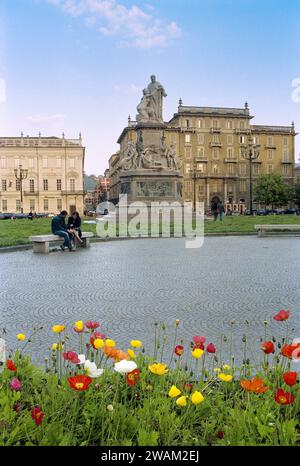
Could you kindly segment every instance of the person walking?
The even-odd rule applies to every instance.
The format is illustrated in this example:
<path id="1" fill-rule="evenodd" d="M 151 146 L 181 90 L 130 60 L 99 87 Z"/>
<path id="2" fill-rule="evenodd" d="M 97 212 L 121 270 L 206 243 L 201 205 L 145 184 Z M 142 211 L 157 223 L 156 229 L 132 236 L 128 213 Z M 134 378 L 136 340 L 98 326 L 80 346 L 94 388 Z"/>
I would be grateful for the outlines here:
<path id="1" fill-rule="evenodd" d="M 218 215 L 218 203 L 216 199 L 215 198 L 212 202 L 211 207 L 212 215 L 213 213 L 214 222 L 216 222 Z"/>
<path id="2" fill-rule="evenodd" d="M 63 252 L 66 246 L 70 252 L 76 251 L 72 248 L 71 237 L 72 231 L 68 229 L 65 223 L 65 219 L 68 214 L 67 211 L 63 210 L 56 216 L 52 218 L 51 227 L 52 233 L 61 237 L 64 238 L 64 243 L 60 247 Z"/>
<path id="3" fill-rule="evenodd" d="M 217 207 L 217 213 L 219 214 L 220 222 L 222 222 L 223 218 L 223 214 L 225 211 L 224 207 L 221 200 L 220 202 L 219 200 Z"/>

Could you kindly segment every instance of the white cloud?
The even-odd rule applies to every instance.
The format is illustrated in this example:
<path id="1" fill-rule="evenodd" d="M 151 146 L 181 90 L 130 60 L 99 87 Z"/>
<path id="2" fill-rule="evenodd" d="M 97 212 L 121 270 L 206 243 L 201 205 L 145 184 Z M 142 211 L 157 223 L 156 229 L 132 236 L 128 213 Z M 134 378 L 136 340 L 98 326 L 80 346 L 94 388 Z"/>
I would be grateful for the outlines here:
<path id="1" fill-rule="evenodd" d="M 0 79 L 0 103 L 6 103 L 6 83 L 5 79 L 1 78 Z"/>
<path id="2" fill-rule="evenodd" d="M 28 121 L 35 124 L 55 123 L 63 121 L 66 119 L 66 115 L 62 114 L 54 114 L 52 115 L 37 115 L 27 116 L 26 119 Z"/>
<path id="3" fill-rule="evenodd" d="M 86 25 L 89 27 L 97 27 L 98 31 L 107 36 L 118 36 L 121 44 L 127 46 L 131 46 L 139 48 L 146 48 L 163 47 L 168 45 L 170 41 L 180 37 L 182 32 L 180 28 L 174 20 L 168 23 L 158 17 L 155 9 L 151 9 L 148 4 L 144 10 L 136 5 L 126 7 L 117 0 L 44 0 L 49 3 L 60 8 L 68 14 L 74 17 L 83 17 Z"/>

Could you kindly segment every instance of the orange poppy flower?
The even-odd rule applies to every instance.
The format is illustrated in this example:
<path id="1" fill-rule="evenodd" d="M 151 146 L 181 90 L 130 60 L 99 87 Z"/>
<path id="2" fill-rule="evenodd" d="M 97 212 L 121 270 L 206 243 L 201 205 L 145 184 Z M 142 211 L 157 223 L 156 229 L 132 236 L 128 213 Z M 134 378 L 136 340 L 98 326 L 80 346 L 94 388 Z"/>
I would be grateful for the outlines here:
<path id="1" fill-rule="evenodd" d="M 116 361 L 120 361 L 126 359 L 124 360 L 129 360 L 130 358 L 129 354 L 119 349 L 113 348 L 105 345 L 103 351 L 106 356 L 111 358 L 115 360 Z"/>
<path id="2" fill-rule="evenodd" d="M 282 355 L 290 359 L 299 359 L 300 355 L 300 343 L 294 343 L 296 344 L 285 345 L 282 347 L 281 352 Z"/>
<path id="3" fill-rule="evenodd" d="M 126 374 L 126 381 L 127 385 L 132 386 L 134 386 L 139 382 L 140 378 L 140 372 L 138 369 L 134 369 L 134 370 Z"/>
<path id="4" fill-rule="evenodd" d="M 249 392 L 253 392 L 258 394 L 266 392 L 268 389 L 268 387 L 264 385 L 264 381 L 261 379 L 257 377 L 254 377 L 251 381 L 245 380 L 241 381 L 240 384 L 243 389 Z"/>

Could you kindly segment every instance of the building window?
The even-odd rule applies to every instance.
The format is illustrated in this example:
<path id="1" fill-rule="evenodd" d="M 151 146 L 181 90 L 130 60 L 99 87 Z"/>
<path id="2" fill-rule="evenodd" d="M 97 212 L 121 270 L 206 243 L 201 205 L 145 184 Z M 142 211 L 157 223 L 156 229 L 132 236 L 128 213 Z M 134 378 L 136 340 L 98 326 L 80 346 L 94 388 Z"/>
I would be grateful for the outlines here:
<path id="1" fill-rule="evenodd" d="M 185 125 L 188 129 L 190 126 L 190 122 L 187 118 L 185 121 Z"/>
<path id="2" fill-rule="evenodd" d="M 245 122 L 244 121 L 240 121 L 240 129 L 245 129 Z"/>
<path id="3" fill-rule="evenodd" d="M 233 128 L 233 124 L 231 120 L 228 120 L 227 123 L 227 129 L 232 129 Z"/>
<path id="4" fill-rule="evenodd" d="M 6 159 L 7 158 L 3 157 L 1 159 L 1 167 L 2 169 L 6 169 Z"/>
<path id="5" fill-rule="evenodd" d="M 2 210 L 3 212 L 7 212 L 7 200 L 2 200 Z"/>
<path id="6" fill-rule="evenodd" d="M 240 136 L 240 144 L 245 144 L 245 136 Z"/>
<path id="7" fill-rule="evenodd" d="M 274 173 L 273 172 L 273 165 L 268 165 L 268 174 Z"/>
<path id="8" fill-rule="evenodd" d="M 34 179 L 30 179 L 29 182 L 29 189 L 31 193 L 34 193 L 35 191 L 35 184 Z"/>
<path id="9" fill-rule="evenodd" d="M 200 173 L 204 173 L 204 164 L 200 163 L 197 164 L 197 169 Z"/>
<path id="10" fill-rule="evenodd" d="M 273 136 L 268 136 L 267 140 L 267 144 L 268 146 L 272 146 L 273 144 Z"/>
<path id="11" fill-rule="evenodd" d="M 198 188 L 199 194 L 203 196 L 205 193 L 205 185 L 202 183 L 201 182 L 198 186 Z"/>
<path id="12" fill-rule="evenodd" d="M 48 201 L 48 199 L 44 199 L 44 210 L 45 212 L 48 211 L 49 206 Z"/>
<path id="13" fill-rule="evenodd" d="M 285 162 L 289 162 L 289 153 L 288 149 L 284 149 L 283 154 L 283 161 Z"/>
<path id="14" fill-rule="evenodd" d="M 70 192 L 75 192 L 75 179 L 70 179 Z"/>
<path id="15" fill-rule="evenodd" d="M 29 168 L 32 168 L 30 169 L 34 168 L 34 159 L 33 158 L 29 158 Z"/>
<path id="16" fill-rule="evenodd" d="M 247 167 L 246 164 L 240 164 L 240 175 L 246 175 L 247 171 Z"/>
<path id="17" fill-rule="evenodd" d="M 15 159 L 15 168 L 19 168 L 20 164 L 20 159 Z"/>
<path id="18" fill-rule="evenodd" d="M 282 175 L 289 175 L 289 166 L 287 165 L 283 165 L 282 168 Z"/>
<path id="19" fill-rule="evenodd" d="M 219 158 L 219 150 L 217 149 L 213 149 L 212 154 L 214 160 L 218 160 Z"/>
<path id="20" fill-rule="evenodd" d="M 16 191 L 20 191 L 20 180 L 18 179 L 16 179 Z"/>
<path id="21" fill-rule="evenodd" d="M 62 210 L 62 199 L 57 199 L 57 210 L 60 211 Z"/>
<path id="22" fill-rule="evenodd" d="M 228 159 L 232 159 L 233 157 L 233 148 L 227 148 L 227 157 Z"/>
<path id="23" fill-rule="evenodd" d="M 227 144 L 232 145 L 233 143 L 233 135 L 228 135 L 227 138 Z"/>
<path id="24" fill-rule="evenodd" d="M 254 175 L 258 175 L 260 172 L 260 168 L 259 164 L 253 164 L 253 173 Z"/>
<path id="25" fill-rule="evenodd" d="M 268 150 L 267 152 L 267 156 L 268 160 L 273 160 L 273 151 L 272 150 Z"/>
<path id="26" fill-rule="evenodd" d="M 212 140 L 212 142 L 217 143 L 219 143 L 220 142 L 219 137 L 219 135 L 218 134 L 214 134 Z"/>
<path id="27" fill-rule="evenodd" d="M 190 147 L 186 147 L 185 150 L 185 158 L 187 158 L 187 159 L 191 158 L 191 149 Z"/>
<path id="28" fill-rule="evenodd" d="M 30 199 L 30 211 L 35 211 L 35 200 L 34 199 Z"/>
<path id="29" fill-rule="evenodd" d="M 16 211 L 19 212 L 21 211 L 21 202 L 18 198 L 18 200 L 16 200 Z"/>
<path id="30" fill-rule="evenodd" d="M 43 181 L 43 189 L 44 191 L 48 191 L 48 181 L 49 180 L 45 179 Z"/>
<path id="31" fill-rule="evenodd" d="M 197 156 L 200 158 L 204 158 L 204 147 L 198 147 L 197 150 Z"/>
<path id="32" fill-rule="evenodd" d="M 43 158 L 42 163 L 42 168 L 46 169 L 47 167 L 48 169 L 48 159 L 47 158 Z"/>
<path id="33" fill-rule="evenodd" d="M 285 137 L 283 139 L 283 145 L 286 146 L 288 145 L 288 139 L 289 138 Z"/>
<path id="34" fill-rule="evenodd" d="M 7 180 L 2 180 L 2 191 L 7 191 Z"/>
<path id="35" fill-rule="evenodd" d="M 198 128 L 201 129 L 205 128 L 205 120 L 200 119 L 199 121 L 198 119 Z"/>
<path id="36" fill-rule="evenodd" d="M 218 120 L 214 120 L 213 119 L 212 124 L 213 129 L 219 129 L 219 124 Z"/>
<path id="37" fill-rule="evenodd" d="M 217 165 L 213 165 L 213 174 L 216 175 L 218 174 L 218 166 Z"/>
<path id="38" fill-rule="evenodd" d="M 205 141 L 205 137 L 204 134 L 198 134 L 198 144 L 203 145 L 204 145 Z"/>
<path id="39" fill-rule="evenodd" d="M 240 183 L 240 192 L 246 192 L 246 182 L 245 180 L 241 180 Z"/>
<path id="40" fill-rule="evenodd" d="M 75 168 L 75 159 L 74 158 L 70 158 L 69 161 L 69 167 L 71 168 Z"/>
<path id="41" fill-rule="evenodd" d="M 253 136 L 253 143 L 254 145 L 258 145 L 259 143 L 259 137 L 257 136 Z"/>
<path id="42" fill-rule="evenodd" d="M 192 191 L 192 182 L 190 181 L 186 181 L 185 184 L 185 190 L 187 193 L 191 193 Z"/>
<path id="43" fill-rule="evenodd" d="M 186 134 L 185 137 L 185 143 L 189 144 L 190 142 L 191 144 L 191 135 L 190 134 Z"/>
<path id="44" fill-rule="evenodd" d="M 62 168 L 62 161 L 60 157 L 57 157 L 56 160 L 56 168 Z"/>
<path id="45" fill-rule="evenodd" d="M 235 173 L 235 165 L 231 163 L 229 163 L 228 166 L 228 171 L 229 175 L 234 175 Z"/>
<path id="46" fill-rule="evenodd" d="M 62 180 L 61 179 L 57 179 L 57 191 L 61 191 L 62 189 Z"/>
<path id="47" fill-rule="evenodd" d="M 191 169 L 191 164 L 187 163 L 185 165 L 185 173 L 188 174 L 190 173 Z"/>

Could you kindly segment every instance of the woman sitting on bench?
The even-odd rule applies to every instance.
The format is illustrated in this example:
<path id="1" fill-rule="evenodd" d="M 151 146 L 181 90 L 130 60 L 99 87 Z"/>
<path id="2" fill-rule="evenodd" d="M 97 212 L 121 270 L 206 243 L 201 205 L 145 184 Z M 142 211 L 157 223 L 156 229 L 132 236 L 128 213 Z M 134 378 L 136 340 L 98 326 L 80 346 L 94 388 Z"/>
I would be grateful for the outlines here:
<path id="1" fill-rule="evenodd" d="M 81 219 L 78 212 L 74 212 L 69 218 L 67 228 L 70 230 L 72 235 L 75 241 L 77 239 L 82 245 L 83 241 L 81 238 L 82 236 L 81 227 Z"/>

